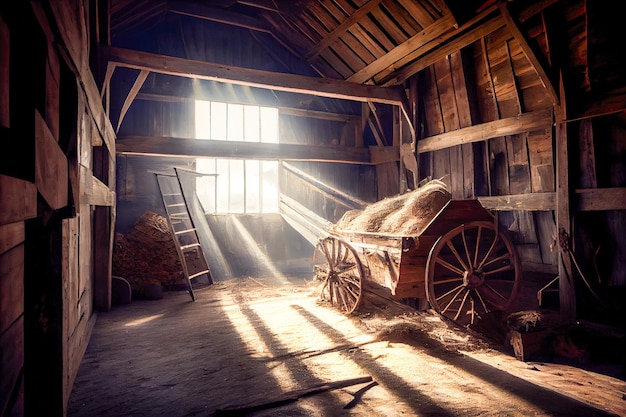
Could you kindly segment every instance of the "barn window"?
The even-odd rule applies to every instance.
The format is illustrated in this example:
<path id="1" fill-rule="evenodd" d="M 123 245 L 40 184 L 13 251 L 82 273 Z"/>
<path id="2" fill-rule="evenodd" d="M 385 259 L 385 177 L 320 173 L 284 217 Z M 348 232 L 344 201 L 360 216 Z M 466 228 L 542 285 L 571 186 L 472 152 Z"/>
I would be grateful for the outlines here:
<path id="1" fill-rule="evenodd" d="M 199 177 L 196 181 L 197 193 L 206 213 L 278 213 L 278 161 L 270 161 L 209 158 L 196 159 L 196 172 L 217 175 Z M 276 108 L 206 101 L 195 101 L 195 129 L 196 139 L 272 143 L 278 143 L 278 112 Z"/>

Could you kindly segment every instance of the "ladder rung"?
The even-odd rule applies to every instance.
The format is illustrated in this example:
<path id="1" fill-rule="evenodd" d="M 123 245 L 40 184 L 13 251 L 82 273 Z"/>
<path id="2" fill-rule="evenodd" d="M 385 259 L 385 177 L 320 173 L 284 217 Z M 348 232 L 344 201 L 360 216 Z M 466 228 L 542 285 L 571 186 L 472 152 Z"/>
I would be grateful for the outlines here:
<path id="1" fill-rule="evenodd" d="M 175 203 L 173 204 L 168 204 L 167 207 L 176 207 L 185 206 L 185 204 L 183 203 Z"/>
<path id="2" fill-rule="evenodd" d="M 170 213 L 170 217 L 178 219 L 182 219 L 189 218 L 187 214 L 187 213 L 180 212 L 178 213 Z"/>
<path id="3" fill-rule="evenodd" d="M 164 197 L 169 196 L 167 197 L 172 196 L 180 196 L 183 194 L 179 193 L 167 193 L 166 194 L 162 194 Z"/>
<path id="4" fill-rule="evenodd" d="M 199 276 L 210 272 L 207 268 L 206 270 L 200 271 L 193 274 L 189 276 L 189 279 L 192 279 Z"/>
<path id="5" fill-rule="evenodd" d="M 190 244 L 181 246 L 181 250 L 184 250 L 196 247 L 198 247 L 201 245 L 198 243 L 194 243 Z"/>
<path id="6" fill-rule="evenodd" d="M 195 228 L 191 228 L 191 229 L 182 230 L 174 232 L 177 235 L 193 232 L 197 231 L 196 230 Z"/>

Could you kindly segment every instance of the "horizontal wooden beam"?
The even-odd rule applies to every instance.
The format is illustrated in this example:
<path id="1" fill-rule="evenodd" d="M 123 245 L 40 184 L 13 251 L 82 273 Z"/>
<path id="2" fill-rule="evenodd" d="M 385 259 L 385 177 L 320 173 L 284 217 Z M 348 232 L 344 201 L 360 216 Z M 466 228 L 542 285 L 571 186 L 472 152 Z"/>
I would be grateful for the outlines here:
<path id="1" fill-rule="evenodd" d="M 546 192 L 544 193 L 533 193 L 513 195 L 481 197 L 477 197 L 478 201 L 488 210 L 503 211 L 521 210 L 536 211 L 550 211 L 556 208 L 555 192 Z"/>
<path id="2" fill-rule="evenodd" d="M 188 139 L 184 138 L 131 136 L 119 138 L 116 145 L 117 152 L 121 154 L 155 155 L 176 157 L 197 158 L 208 157 L 242 159 L 269 160 L 314 161 L 353 164 L 370 164 L 370 157 L 369 150 L 365 148 L 349 148 L 338 146 L 315 146 L 292 144 L 276 144 L 252 142 Z"/>
<path id="3" fill-rule="evenodd" d="M 104 60 L 118 66 L 176 76 L 208 80 L 303 94 L 364 102 L 369 101 L 401 106 L 404 93 L 400 87 L 384 87 L 354 83 L 342 80 L 311 77 L 231 66 L 201 61 L 184 59 L 175 57 L 113 47 L 102 47 L 101 50 Z"/>
<path id="4" fill-rule="evenodd" d="M 361 115 L 312 110 L 282 106 L 276 106 L 272 104 L 265 104 L 242 101 L 232 101 L 221 99 L 219 101 L 224 103 L 259 105 L 276 108 L 278 109 L 280 115 L 300 117 L 306 118 L 344 122 L 352 122 L 361 120 Z M 136 99 L 140 100 L 164 102 L 177 103 L 188 102 L 192 102 L 197 99 L 210 101 L 212 99 L 205 95 L 198 97 L 189 97 L 149 93 L 141 93 L 137 95 Z"/>
<path id="5" fill-rule="evenodd" d="M 418 141 L 417 148 L 418 153 L 425 153 L 443 149 L 458 145 L 469 143 L 483 141 L 492 138 L 518 134 L 525 132 L 549 128 L 553 125 L 552 110 L 545 110 L 543 111 L 529 112 L 516 117 L 507 118 L 468 127 L 429 137 Z"/>
<path id="6" fill-rule="evenodd" d="M 8 176 L 0 175 L 0 189 L 2 192 L 2 198 L 0 198 L 0 225 L 10 223 L 21 221 L 37 217 L 37 189 L 34 183 Z"/>
<path id="7" fill-rule="evenodd" d="M 168 11 L 172 13 L 188 16 L 204 20 L 212 21 L 238 27 L 261 32 L 270 33 L 270 30 L 264 21 L 248 16 L 242 13 L 237 13 L 216 7 L 212 7 L 190 2 L 180 1 L 170 1 L 168 4 Z"/>
<path id="8" fill-rule="evenodd" d="M 544 193 L 533 193 L 514 195 L 482 197 L 476 197 L 479 201 L 486 209 L 499 211 L 518 210 L 541 211 L 548 211 L 555 210 L 556 206 L 556 196 L 554 192 L 546 192 Z M 601 188 L 579 189 L 575 191 L 575 200 L 572 205 L 578 211 L 626 210 L 626 187 L 615 187 L 613 188 Z"/>
<path id="9" fill-rule="evenodd" d="M 576 189 L 575 193 L 577 201 L 576 207 L 581 211 L 621 210 L 626 210 L 626 188 L 622 187 L 615 187 L 613 188 L 602 188 Z"/>

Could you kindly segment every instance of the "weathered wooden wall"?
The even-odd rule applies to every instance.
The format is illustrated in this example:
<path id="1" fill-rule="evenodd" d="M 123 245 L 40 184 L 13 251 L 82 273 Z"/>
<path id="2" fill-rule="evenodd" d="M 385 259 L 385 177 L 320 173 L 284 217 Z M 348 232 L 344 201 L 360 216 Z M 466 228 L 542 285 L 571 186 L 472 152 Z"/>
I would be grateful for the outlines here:
<path id="1" fill-rule="evenodd" d="M 536 87 L 523 85 L 522 74 L 532 70 L 512 35 L 504 27 L 463 50 L 447 56 L 418 74 L 414 84 L 420 93 L 421 102 L 415 104 L 423 110 L 423 138 L 417 143 L 420 156 L 421 176 L 442 179 L 448 186 L 454 199 L 471 199 L 486 196 L 503 196 L 550 192 L 554 192 L 554 167 L 552 162 L 551 103 L 537 92 L 532 92 L 542 100 L 532 99 L 522 108 L 521 99 Z M 534 211 L 509 209 L 499 211 L 499 223 L 510 231 L 526 269 L 556 270 L 556 252 L 550 251 L 554 221 L 549 210 Z M 452 141 L 436 150 L 428 151 L 432 137 L 472 126 L 507 118 L 513 120 L 524 113 L 533 113 L 542 115 L 539 125 L 521 133 L 458 144 Z M 506 91 L 504 86 L 519 85 L 519 91 Z"/>
<path id="2" fill-rule="evenodd" d="M 485 207 L 497 211 L 500 224 L 510 232 L 525 269 L 557 274 L 559 250 L 564 251 L 563 259 L 569 266 L 559 273 L 570 277 L 582 315 L 600 315 L 613 322 L 624 310 L 614 307 L 623 303 L 624 267 L 624 215 L 624 137 L 623 106 L 599 97 L 618 87 L 614 74 L 625 67 L 622 60 L 605 56 L 611 46 L 618 51 L 616 30 L 607 14 L 583 1 L 547 3 L 535 8 L 518 4 L 512 19 L 506 7 L 500 6 L 501 14 L 474 31 L 472 42 L 459 43 L 459 50 L 443 56 L 409 79 L 417 116 L 420 177 L 441 178 L 450 188 L 454 199 L 478 198 Z M 561 77 L 567 91 L 557 95 L 558 78 L 548 71 L 560 65 L 566 67 Z M 562 217 L 557 234 L 556 217 Z M 596 68 L 592 77 L 585 68 Z M 591 291 L 602 295 L 598 300 Z M 606 71 L 606 79 L 598 74 Z"/>
<path id="3" fill-rule="evenodd" d="M 86 1 L 58 1 L 47 5 L 25 2 L 0 7 L 0 75 L 0 125 L 3 147 L 0 177 L 0 312 L 1 379 L 0 390 L 0 414 L 5 415 L 62 415 L 91 332 L 97 309 L 110 309 L 110 266 L 115 208 L 114 179 L 114 133 L 104 113 L 89 64 L 90 29 L 83 20 L 89 11 Z"/>

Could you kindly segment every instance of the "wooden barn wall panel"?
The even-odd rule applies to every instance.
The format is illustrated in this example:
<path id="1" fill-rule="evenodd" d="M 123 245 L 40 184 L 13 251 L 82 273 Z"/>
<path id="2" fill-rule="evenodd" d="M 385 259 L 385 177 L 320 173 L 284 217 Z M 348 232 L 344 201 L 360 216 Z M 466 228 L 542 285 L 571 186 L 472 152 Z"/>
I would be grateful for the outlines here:
<path id="1" fill-rule="evenodd" d="M 183 158 L 172 158 L 152 156 L 118 155 L 116 161 L 117 170 L 116 187 L 116 193 L 118 197 L 116 223 L 117 230 L 124 233 L 130 229 L 146 210 L 152 211 L 165 216 L 163 204 L 154 171 L 174 173 L 174 168 L 195 169 L 195 160 Z"/>
<path id="2" fill-rule="evenodd" d="M 420 94 L 423 106 L 425 137 L 471 125 L 509 117 L 516 117 L 530 109 L 539 110 L 551 105 L 530 64 L 517 41 L 513 39 L 507 28 L 502 28 L 467 48 L 468 56 L 472 57 L 469 69 L 462 64 L 462 55 L 452 55 L 420 73 Z M 479 195 L 504 196 L 537 192 L 554 191 L 554 171 L 552 149 L 552 131 L 525 132 L 511 136 L 493 138 L 486 141 L 434 151 L 419 157 L 423 164 L 421 174 L 443 179 L 451 189 L 454 199 L 472 198 Z M 554 265 L 554 257 L 551 251 L 552 237 L 548 231 L 554 227 L 554 221 L 549 212 L 500 211 L 499 224 L 514 231 L 513 236 L 524 264 Z M 465 114 L 461 109 L 470 109 Z M 471 83 L 463 85 L 462 80 Z"/>
<path id="3" fill-rule="evenodd" d="M 593 119 L 591 126 L 587 120 L 575 123 L 578 134 L 577 147 L 580 168 L 573 188 L 606 188 L 626 186 L 626 168 L 624 164 L 624 155 L 626 155 L 626 131 L 622 115 L 616 114 Z M 623 209 L 603 211 L 578 213 L 574 215 L 577 249 L 577 255 L 587 269 L 593 271 L 597 266 L 603 286 L 626 285 L 626 235 L 620 231 L 626 230 L 626 216 Z"/>

